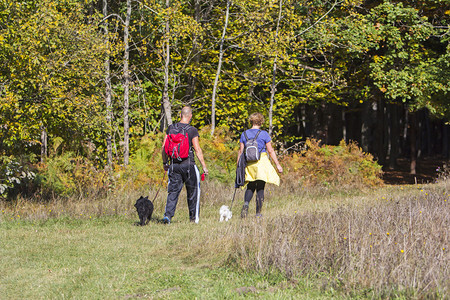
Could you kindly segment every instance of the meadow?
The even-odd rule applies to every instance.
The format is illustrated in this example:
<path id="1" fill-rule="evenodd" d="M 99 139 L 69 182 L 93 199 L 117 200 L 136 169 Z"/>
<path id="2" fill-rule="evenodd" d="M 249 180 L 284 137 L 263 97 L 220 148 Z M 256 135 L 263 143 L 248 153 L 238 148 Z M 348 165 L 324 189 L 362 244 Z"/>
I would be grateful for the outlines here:
<path id="1" fill-rule="evenodd" d="M 200 224 L 189 223 L 184 191 L 180 197 L 175 217 L 170 225 L 161 224 L 166 194 L 163 189 L 155 200 L 155 210 L 152 221 L 145 227 L 136 226 L 138 218 L 133 206 L 139 195 L 149 195 L 151 200 L 156 193 L 157 185 L 153 185 L 151 190 L 118 190 L 105 196 L 82 196 L 57 199 L 46 202 L 21 199 L 11 202 L 1 202 L 0 227 L 0 293 L 2 299 L 74 299 L 163 299 L 227 299 L 250 298 L 283 299 L 345 299 L 350 298 L 449 299 L 449 240 L 450 216 L 448 206 L 450 182 L 444 179 L 438 183 L 416 185 L 355 189 L 300 188 L 292 186 L 267 187 L 262 219 L 254 217 L 255 203 L 251 202 L 249 218 L 240 220 L 243 191 L 238 189 L 232 210 L 234 215 L 230 222 L 219 222 L 219 207 L 223 204 L 231 205 L 233 186 L 207 181 L 202 184 L 201 215 Z"/>

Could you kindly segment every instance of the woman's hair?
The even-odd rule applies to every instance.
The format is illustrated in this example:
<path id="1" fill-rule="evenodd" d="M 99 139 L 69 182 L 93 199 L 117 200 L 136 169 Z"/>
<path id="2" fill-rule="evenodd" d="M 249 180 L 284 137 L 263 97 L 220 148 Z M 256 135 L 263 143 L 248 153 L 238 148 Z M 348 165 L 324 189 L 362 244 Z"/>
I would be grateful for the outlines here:
<path id="1" fill-rule="evenodd" d="M 264 122 L 264 117 L 261 113 L 257 112 L 256 113 L 252 113 L 249 117 L 249 121 L 253 127 L 253 125 L 261 126 Z"/>

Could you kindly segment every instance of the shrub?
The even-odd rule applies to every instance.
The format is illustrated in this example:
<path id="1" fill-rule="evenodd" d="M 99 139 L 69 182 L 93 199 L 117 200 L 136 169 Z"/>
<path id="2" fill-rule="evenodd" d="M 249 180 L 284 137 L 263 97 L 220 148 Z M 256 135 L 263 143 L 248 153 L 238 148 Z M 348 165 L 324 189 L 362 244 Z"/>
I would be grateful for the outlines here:
<path id="1" fill-rule="evenodd" d="M 138 188 L 150 184 L 155 184 L 160 182 L 163 176 L 164 172 L 161 153 L 163 137 L 163 133 L 151 133 L 144 136 L 133 145 L 133 149 L 131 149 L 130 164 L 125 168 L 122 166 L 116 166 L 114 172 L 116 180 L 118 184 L 127 184 L 131 188 Z"/>
<path id="2" fill-rule="evenodd" d="M 45 163 L 38 165 L 38 173 L 36 179 L 41 191 L 41 195 L 45 198 L 49 195 L 55 195 L 68 196 L 74 194 L 95 193 L 107 191 L 110 186 L 109 176 L 107 170 L 100 170 L 96 168 L 93 162 L 83 157 L 76 156 L 71 152 L 66 152 L 61 155 L 49 157 Z"/>
<path id="3" fill-rule="evenodd" d="M 284 157 L 282 161 L 288 173 L 285 177 L 292 185 L 315 186 L 359 187 L 366 186 L 376 186 L 382 184 L 381 175 L 381 166 L 374 161 L 372 155 L 365 153 L 353 141 L 348 144 L 343 141 L 337 146 L 324 145 L 320 146 L 320 141 L 309 139 L 306 142 L 306 149 L 299 154 L 295 153 L 291 155 Z"/>
<path id="4" fill-rule="evenodd" d="M 206 162 L 208 167 L 210 179 L 216 180 L 220 182 L 227 183 L 233 182 L 235 178 L 235 174 L 237 158 L 237 154 L 239 149 L 239 142 L 232 139 L 233 134 L 228 130 L 230 129 L 224 126 L 218 127 L 215 130 L 214 136 L 210 136 L 210 127 L 208 126 L 202 128 L 199 133 L 200 135 L 200 145 L 203 151 Z"/>
<path id="5" fill-rule="evenodd" d="M 18 193 L 28 190 L 30 186 L 30 184 L 34 179 L 36 175 L 34 170 L 29 162 L 30 158 L 28 157 L 19 157 L 19 158 L 4 156 L 0 156 L 0 198 L 7 198 Z"/>

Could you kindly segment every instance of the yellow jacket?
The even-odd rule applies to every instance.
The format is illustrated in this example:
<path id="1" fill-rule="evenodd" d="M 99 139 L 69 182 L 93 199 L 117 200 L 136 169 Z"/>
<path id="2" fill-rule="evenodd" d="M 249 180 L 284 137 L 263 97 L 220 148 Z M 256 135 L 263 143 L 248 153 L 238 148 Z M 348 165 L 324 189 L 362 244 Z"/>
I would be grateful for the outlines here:
<path id="1" fill-rule="evenodd" d="M 247 165 L 245 169 L 245 179 L 246 183 L 257 180 L 261 180 L 267 183 L 271 183 L 276 185 L 280 185 L 280 179 L 275 169 L 272 165 L 266 152 L 262 152 L 259 160 L 254 162 L 247 162 Z"/>

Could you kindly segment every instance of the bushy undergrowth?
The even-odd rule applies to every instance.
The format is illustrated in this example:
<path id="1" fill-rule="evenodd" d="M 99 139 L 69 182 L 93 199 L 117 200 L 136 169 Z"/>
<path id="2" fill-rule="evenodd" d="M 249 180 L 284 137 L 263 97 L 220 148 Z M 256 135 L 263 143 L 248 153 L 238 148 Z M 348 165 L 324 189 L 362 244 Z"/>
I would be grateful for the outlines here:
<path id="1" fill-rule="evenodd" d="M 137 189 L 159 185 L 164 176 L 161 154 L 164 133 L 150 133 L 134 143 L 131 148 L 130 163 L 127 167 L 116 164 L 111 172 L 106 168 L 100 168 L 87 158 L 78 156 L 70 152 L 50 156 L 45 163 L 34 165 L 37 177 L 19 184 L 10 182 L 8 186 L 0 185 L 4 189 L 16 190 L 12 195 L 16 195 L 25 191 L 37 191 L 35 196 L 40 199 L 48 199 L 54 196 L 61 196 L 68 197 L 72 195 L 103 194 L 125 187 L 132 189 Z M 319 145 L 319 141 L 311 140 L 306 141 L 307 149 L 299 153 L 285 155 L 280 159 L 285 168 L 285 172 L 281 175 L 283 185 L 291 188 L 319 186 L 325 188 L 360 188 L 381 185 L 381 167 L 374 161 L 372 156 L 363 152 L 356 144 L 341 142 L 339 146 Z M 200 132 L 200 142 L 209 171 L 209 180 L 223 183 L 232 184 L 234 180 L 239 142 L 233 139 L 232 135 L 226 127 L 220 127 L 216 129 L 215 134 L 211 137 L 209 127 L 204 127 Z M 201 165 L 197 162 L 200 169 Z"/>
<path id="2" fill-rule="evenodd" d="M 283 163 L 286 167 L 287 171 L 287 175 L 285 179 L 289 184 L 311 187 L 316 186 L 349 187 L 354 188 L 370 186 L 378 186 L 382 184 L 381 175 L 382 175 L 381 166 L 374 161 L 372 155 L 365 153 L 353 142 L 347 144 L 342 140 L 338 146 L 320 145 L 320 141 L 309 139 L 306 142 L 306 149 L 299 154 L 290 155 L 283 158 Z"/>
<path id="3" fill-rule="evenodd" d="M 22 187 L 22 193 L 29 186 L 31 182 L 35 179 L 36 175 L 35 171 L 29 161 L 26 157 L 17 157 L 19 158 L 4 156 L 0 156 L 0 198 L 7 198 L 7 197 L 18 193 L 21 190 L 16 190 L 17 187 Z"/>
<path id="4" fill-rule="evenodd" d="M 448 207 L 448 194 L 444 192 L 429 192 L 422 190 L 418 195 L 393 199 L 384 196 L 377 204 L 359 206 L 343 206 L 329 211 L 317 212 L 294 213 L 255 223 L 244 223 L 235 235 L 233 248 L 228 262 L 247 270 L 255 270 L 268 274 L 282 272 L 288 277 L 303 276 L 322 278 L 326 289 L 330 288 L 342 290 L 348 294 L 364 292 L 370 297 L 394 297 L 400 295 L 417 298 L 440 298 L 449 293 L 450 262 L 448 229 L 450 225 L 450 211 Z"/>
<path id="5" fill-rule="evenodd" d="M 38 164 L 36 182 L 40 189 L 39 198 L 47 198 L 53 195 L 68 196 L 76 194 L 94 193 L 95 194 L 104 193 L 110 188 L 111 184 L 107 171 L 103 169 L 99 169 L 90 161 L 83 157 L 75 156 L 72 152 L 67 152 L 59 156 L 55 156 L 48 159 L 45 164 Z"/>
<path id="6" fill-rule="evenodd" d="M 134 145 L 130 159 L 130 165 L 125 168 L 124 166 L 116 166 L 114 172 L 114 177 L 116 184 L 121 185 L 126 184 L 129 188 L 134 189 L 145 186 L 157 184 L 163 178 L 164 172 L 161 154 L 163 135 L 162 133 L 151 133 L 144 136 L 138 141 Z"/>
<path id="7" fill-rule="evenodd" d="M 234 181 L 235 175 L 237 157 L 239 146 L 239 142 L 232 139 L 232 133 L 225 127 L 217 127 L 213 136 L 210 135 L 210 126 L 203 128 L 199 133 L 201 137 L 200 144 L 203 151 L 210 174 L 210 178 L 223 183 L 229 183 Z"/>

